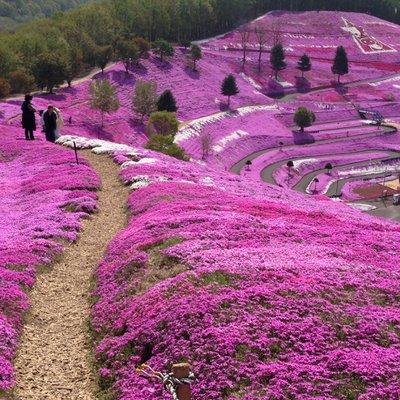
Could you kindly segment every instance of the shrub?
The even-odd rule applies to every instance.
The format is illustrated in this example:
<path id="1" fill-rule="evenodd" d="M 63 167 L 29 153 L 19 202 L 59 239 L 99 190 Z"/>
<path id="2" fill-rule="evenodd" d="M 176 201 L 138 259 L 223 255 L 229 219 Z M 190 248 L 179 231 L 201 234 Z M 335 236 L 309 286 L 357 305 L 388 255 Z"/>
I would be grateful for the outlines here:
<path id="1" fill-rule="evenodd" d="M 296 125 L 300 127 L 301 132 L 304 132 L 304 128 L 312 125 L 313 122 L 315 122 L 315 114 L 311 111 L 304 107 L 299 107 L 296 112 L 294 116 L 294 121 Z"/>
<path id="2" fill-rule="evenodd" d="M 185 151 L 174 142 L 172 136 L 166 136 L 158 134 L 153 134 L 145 146 L 146 149 L 154 150 L 173 157 L 177 159 L 186 161 L 190 158 L 185 154 Z"/>
<path id="3" fill-rule="evenodd" d="M 149 136 L 154 135 L 169 136 L 174 137 L 178 130 L 179 122 L 176 117 L 174 113 L 172 113 L 165 111 L 157 112 L 151 114 L 148 123 L 147 128 L 147 132 Z"/>

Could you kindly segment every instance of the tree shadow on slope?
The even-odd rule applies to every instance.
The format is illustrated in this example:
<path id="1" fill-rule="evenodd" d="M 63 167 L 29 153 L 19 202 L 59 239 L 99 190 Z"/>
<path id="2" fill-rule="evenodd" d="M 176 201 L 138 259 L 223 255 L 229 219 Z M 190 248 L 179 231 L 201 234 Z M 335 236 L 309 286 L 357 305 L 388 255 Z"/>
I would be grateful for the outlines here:
<path id="1" fill-rule="evenodd" d="M 308 132 L 294 131 L 292 131 L 293 136 L 294 144 L 299 145 L 311 144 L 315 142 L 315 139 L 313 135 Z"/>
<path id="2" fill-rule="evenodd" d="M 164 72 L 168 72 L 168 71 L 172 70 L 173 66 L 172 63 L 166 60 L 162 61 L 159 58 L 155 57 L 150 57 L 149 60 L 152 64 L 160 70 Z"/>
<path id="3" fill-rule="evenodd" d="M 189 67 L 185 67 L 184 70 L 188 77 L 194 80 L 199 80 L 200 78 L 200 72 L 197 70 L 194 71 L 193 69 Z"/>
<path id="4" fill-rule="evenodd" d="M 296 76 L 295 78 L 296 82 L 296 88 L 299 93 L 305 93 L 309 92 L 311 88 L 311 84 L 309 80 L 307 78 L 303 77 Z"/>

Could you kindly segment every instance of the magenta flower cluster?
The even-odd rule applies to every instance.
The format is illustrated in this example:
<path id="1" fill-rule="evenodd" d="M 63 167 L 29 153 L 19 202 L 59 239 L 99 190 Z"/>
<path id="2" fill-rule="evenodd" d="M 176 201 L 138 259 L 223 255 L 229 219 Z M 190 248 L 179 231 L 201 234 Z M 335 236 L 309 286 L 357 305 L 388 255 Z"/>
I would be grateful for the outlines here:
<path id="1" fill-rule="evenodd" d="M 238 177 L 216 172 L 200 165 L 180 162 L 142 150 L 113 149 L 109 150 L 121 166 L 121 177 L 133 187 L 142 187 L 129 195 L 130 219 L 128 227 L 110 243 L 108 252 L 96 271 L 97 287 L 94 293 L 97 300 L 92 311 L 92 324 L 97 333 L 96 352 L 103 384 L 113 389 L 118 399 L 131 400 L 169 399 L 158 382 L 149 382 L 135 372 L 136 366 L 144 362 L 159 370 L 167 371 L 174 362 L 189 361 L 197 377 L 192 387 L 193 397 L 200 400 L 241 398 L 246 400 L 311 399 L 397 399 L 400 395 L 400 328 L 398 251 L 400 239 L 400 225 L 373 218 L 319 196 L 308 198 L 300 194 L 255 182 L 249 185 Z M 96 141 L 96 151 L 101 153 L 103 144 Z M 86 139 L 81 146 L 89 146 Z"/>
<path id="2" fill-rule="evenodd" d="M 94 191 L 99 185 L 99 179 L 83 158 L 81 166 L 74 164 L 75 157 L 72 152 L 40 141 L 30 142 L 14 140 L 4 127 L 0 149 L 0 238 L 0 396 L 15 384 L 13 369 L 11 363 L 15 353 L 18 338 L 22 329 L 22 315 L 29 307 L 27 292 L 35 283 L 36 267 L 48 264 L 54 256 L 62 251 L 62 240 L 75 241 L 81 224 L 79 220 L 96 210 L 97 196 Z"/>

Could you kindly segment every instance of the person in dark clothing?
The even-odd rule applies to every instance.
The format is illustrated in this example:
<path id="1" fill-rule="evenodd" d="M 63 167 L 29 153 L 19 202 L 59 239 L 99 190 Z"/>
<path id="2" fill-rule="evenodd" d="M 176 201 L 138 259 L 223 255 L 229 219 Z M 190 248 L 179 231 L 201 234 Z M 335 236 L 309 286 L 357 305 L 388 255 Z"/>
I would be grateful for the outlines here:
<path id="1" fill-rule="evenodd" d="M 43 115 L 44 128 L 46 133 L 46 140 L 54 143 L 55 141 L 55 132 L 57 128 L 57 116 L 53 106 L 49 105 L 47 110 Z"/>
<path id="2" fill-rule="evenodd" d="M 35 114 L 36 110 L 31 103 L 31 102 L 33 98 L 30 94 L 25 96 L 25 100 L 23 103 L 21 107 L 22 113 L 22 126 L 25 130 L 25 134 L 26 140 L 34 140 L 34 135 L 33 133 L 36 129 L 36 125 Z"/>

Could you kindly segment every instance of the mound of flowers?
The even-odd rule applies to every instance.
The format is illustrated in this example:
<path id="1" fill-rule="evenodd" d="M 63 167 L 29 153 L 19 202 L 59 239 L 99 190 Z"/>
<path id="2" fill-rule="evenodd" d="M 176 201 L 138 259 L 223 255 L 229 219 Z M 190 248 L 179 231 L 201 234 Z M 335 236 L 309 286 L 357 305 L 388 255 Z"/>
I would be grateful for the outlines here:
<path id="1" fill-rule="evenodd" d="M 113 240 L 96 273 L 97 285 L 92 316 L 93 328 L 97 334 L 96 348 L 103 388 L 113 392 L 116 398 L 125 400 L 168 399 L 159 383 L 148 381 L 135 372 L 136 366 L 146 363 L 158 370 L 167 371 L 174 362 L 189 361 L 197 378 L 192 388 L 195 399 L 254 399 L 273 400 L 289 398 L 304 399 L 397 399 L 400 395 L 400 330 L 398 245 L 400 238 L 400 226 L 356 212 L 343 204 L 336 204 L 320 196 L 309 198 L 298 193 L 254 182 L 250 184 L 238 177 L 213 171 L 196 163 L 179 162 L 151 152 L 102 142 L 75 138 L 81 147 L 94 147 L 94 151 L 110 153 L 121 166 L 121 176 L 134 190 L 129 199 L 130 219 L 128 227 Z M 73 138 L 63 138 L 65 145 L 70 145 Z"/>
<path id="2" fill-rule="evenodd" d="M 76 165 L 73 153 L 59 147 L 38 141 L 30 142 L 13 140 L 4 128 L 0 148 L 0 212 L 2 216 L 0 223 L 0 397 L 15 384 L 13 370 L 11 362 L 15 354 L 18 337 L 22 329 L 22 314 L 30 307 L 27 292 L 34 285 L 37 267 L 48 264 L 54 256 L 61 253 L 63 248 L 62 241 L 74 241 L 77 237 L 80 226 L 79 220 L 96 210 L 97 196 L 93 191 L 99 186 L 99 179 L 85 160 L 81 158 L 81 165 Z"/>

